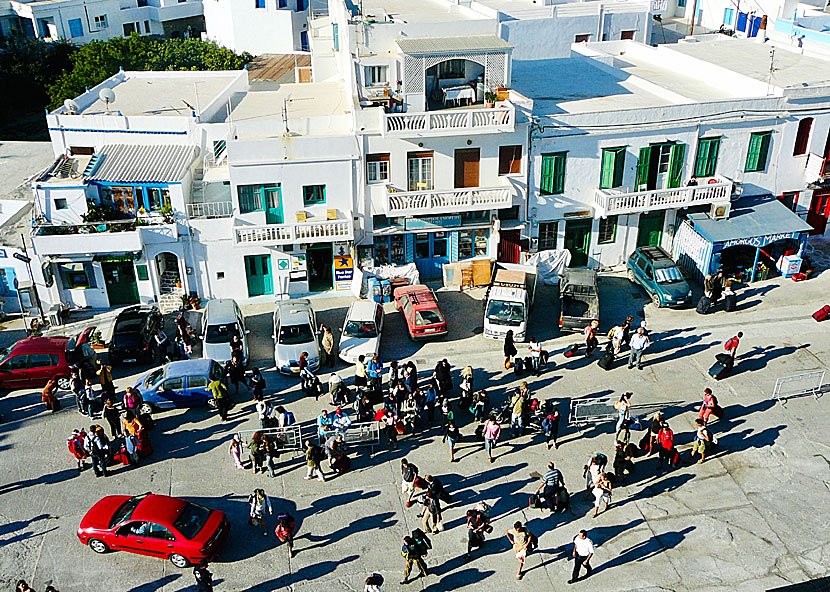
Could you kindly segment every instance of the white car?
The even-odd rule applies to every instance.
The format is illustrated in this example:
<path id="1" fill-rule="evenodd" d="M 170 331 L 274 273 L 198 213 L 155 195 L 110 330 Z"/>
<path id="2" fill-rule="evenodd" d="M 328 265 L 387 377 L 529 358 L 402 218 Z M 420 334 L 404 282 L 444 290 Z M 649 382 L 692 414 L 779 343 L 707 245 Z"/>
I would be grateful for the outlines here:
<path id="1" fill-rule="evenodd" d="M 304 352 L 308 353 L 309 369 L 314 370 L 319 367 L 320 359 L 320 352 L 315 332 L 317 327 L 315 315 L 309 300 L 305 299 L 297 299 L 278 303 L 273 314 L 273 321 L 274 331 L 273 335 L 275 360 L 278 371 L 284 374 L 295 374 L 299 372 L 299 356 Z"/>
<path id="2" fill-rule="evenodd" d="M 204 310 L 202 331 L 203 347 L 202 357 L 215 360 L 224 364 L 231 360 L 231 351 L 230 342 L 235 335 L 240 337 L 243 345 L 243 364 L 247 366 L 249 359 L 249 352 L 247 338 L 249 331 L 245 329 L 244 317 L 236 302 L 232 299 L 216 299 L 208 302 Z"/>
<path id="3" fill-rule="evenodd" d="M 378 303 L 367 300 L 360 300 L 352 303 L 347 313 L 340 339 L 339 355 L 341 359 L 350 364 L 356 363 L 360 355 L 364 355 L 366 363 L 379 350 L 384 314 L 382 306 Z"/>

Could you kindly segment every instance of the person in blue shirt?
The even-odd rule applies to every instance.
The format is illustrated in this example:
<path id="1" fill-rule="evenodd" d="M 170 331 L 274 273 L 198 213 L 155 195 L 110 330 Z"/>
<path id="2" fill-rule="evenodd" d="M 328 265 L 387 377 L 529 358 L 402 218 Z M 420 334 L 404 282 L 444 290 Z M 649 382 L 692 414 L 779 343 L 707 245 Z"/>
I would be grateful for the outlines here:
<path id="1" fill-rule="evenodd" d="M 424 402 L 427 412 L 427 419 L 430 424 L 433 421 L 437 395 L 436 381 L 434 379 L 429 382 L 424 397 Z"/>
<path id="2" fill-rule="evenodd" d="M 318 432 L 319 438 L 324 438 L 326 430 L 331 430 L 333 425 L 333 420 L 328 414 L 327 410 L 323 409 L 317 419 Z"/>
<path id="3" fill-rule="evenodd" d="M 381 392 L 381 387 L 383 370 L 383 366 L 376 352 L 372 357 L 367 366 L 367 373 L 369 377 L 369 384 L 372 391 L 375 395 L 379 395 Z"/>

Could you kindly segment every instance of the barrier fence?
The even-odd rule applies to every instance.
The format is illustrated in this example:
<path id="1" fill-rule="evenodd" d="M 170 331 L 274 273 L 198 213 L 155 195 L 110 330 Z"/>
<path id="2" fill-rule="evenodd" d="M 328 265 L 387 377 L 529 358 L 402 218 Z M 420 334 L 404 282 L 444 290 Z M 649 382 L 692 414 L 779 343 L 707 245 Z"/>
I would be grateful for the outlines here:
<path id="1" fill-rule="evenodd" d="M 339 433 L 343 435 L 344 444 L 354 446 L 370 446 L 374 452 L 374 447 L 380 444 L 380 422 L 371 421 L 373 422 L 354 423 L 344 431 L 336 430 L 326 430 L 318 433 L 321 446 L 328 438 Z"/>
<path id="2" fill-rule="evenodd" d="M 580 426 L 584 424 L 599 423 L 605 421 L 617 420 L 618 412 L 614 405 L 620 397 L 599 397 L 595 398 L 572 399 L 570 403 L 569 425 Z M 629 410 L 630 418 L 639 417 L 643 419 L 659 410 L 669 407 L 673 403 L 662 402 L 632 405 Z"/>
<path id="3" fill-rule="evenodd" d="M 292 426 L 269 428 L 254 430 L 244 430 L 236 432 L 244 447 L 249 443 L 254 433 L 259 432 L 264 436 L 276 444 L 278 452 L 282 453 L 287 452 L 298 452 L 303 455 L 304 449 L 304 445 L 302 437 L 301 425 L 292 425 Z"/>
<path id="4" fill-rule="evenodd" d="M 812 395 L 817 399 L 821 396 L 824 384 L 826 370 L 818 370 L 777 378 L 773 393 L 773 398 L 784 405 L 787 399 L 807 395 Z"/>

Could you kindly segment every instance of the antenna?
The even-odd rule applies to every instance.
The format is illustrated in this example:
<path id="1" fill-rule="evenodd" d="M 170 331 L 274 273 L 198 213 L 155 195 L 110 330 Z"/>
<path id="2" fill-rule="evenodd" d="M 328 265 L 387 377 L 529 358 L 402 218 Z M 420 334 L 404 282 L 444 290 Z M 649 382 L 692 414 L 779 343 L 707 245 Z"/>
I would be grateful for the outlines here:
<path id="1" fill-rule="evenodd" d="M 104 102 L 106 106 L 106 110 L 108 115 L 110 114 L 110 110 L 109 105 L 115 101 L 115 95 L 114 91 L 110 88 L 104 88 L 99 91 L 98 95 L 100 100 Z"/>
<path id="2" fill-rule="evenodd" d="M 80 105 L 75 101 L 71 99 L 66 99 L 63 104 L 68 113 L 73 115 L 77 113 L 81 110 Z"/>

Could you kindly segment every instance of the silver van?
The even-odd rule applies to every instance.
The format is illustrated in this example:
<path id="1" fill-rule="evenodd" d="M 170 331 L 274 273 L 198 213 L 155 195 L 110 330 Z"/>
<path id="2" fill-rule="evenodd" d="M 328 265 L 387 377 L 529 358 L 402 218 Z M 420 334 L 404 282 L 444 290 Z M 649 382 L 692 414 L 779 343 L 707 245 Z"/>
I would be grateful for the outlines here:
<path id="1" fill-rule="evenodd" d="M 215 299 L 208 302 L 204 310 L 202 322 L 203 357 L 223 363 L 229 362 L 231 358 L 231 352 L 230 343 L 234 335 L 238 335 L 242 340 L 243 348 L 244 364 L 247 365 L 249 358 L 249 350 L 247 340 L 248 332 L 245 327 L 244 317 L 234 299 Z"/>

